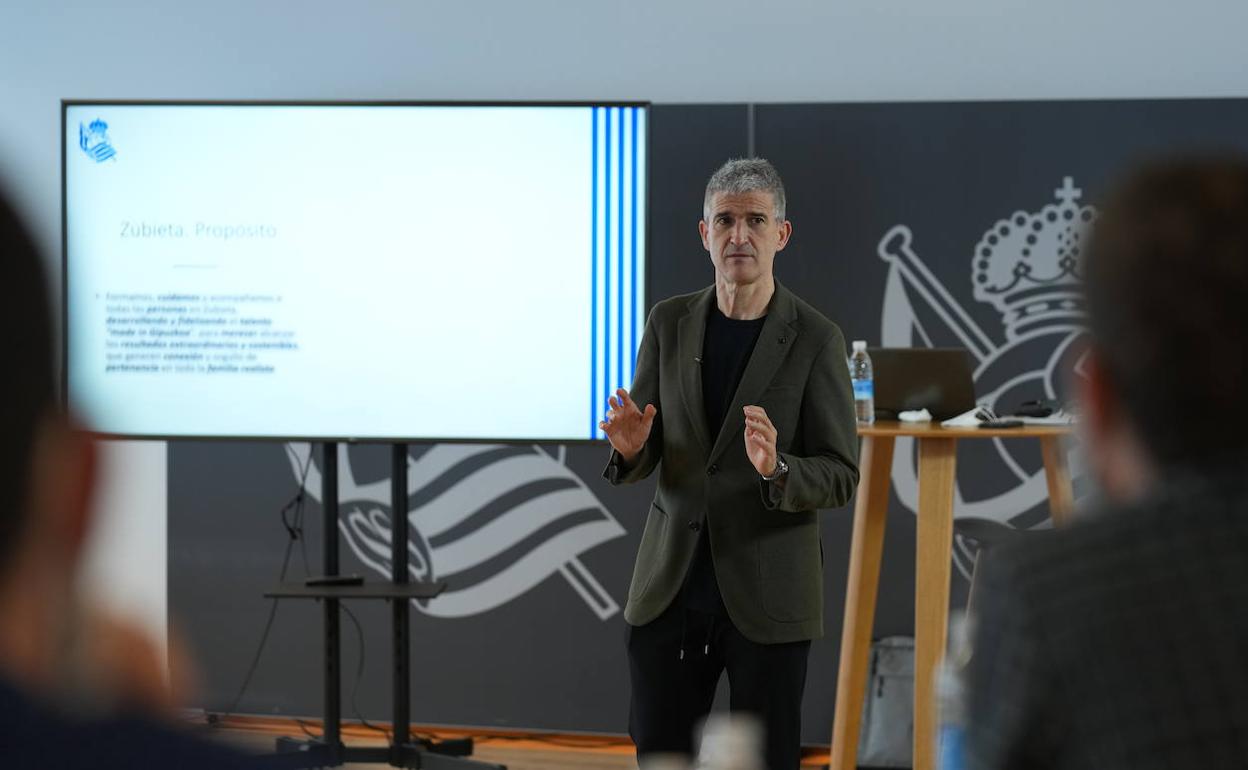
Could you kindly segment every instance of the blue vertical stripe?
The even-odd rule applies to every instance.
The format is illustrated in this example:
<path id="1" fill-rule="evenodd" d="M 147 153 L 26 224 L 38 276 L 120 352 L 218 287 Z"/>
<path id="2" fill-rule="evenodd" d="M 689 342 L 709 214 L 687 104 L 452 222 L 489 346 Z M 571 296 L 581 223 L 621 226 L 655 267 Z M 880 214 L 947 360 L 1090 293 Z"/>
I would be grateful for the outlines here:
<path id="1" fill-rule="evenodd" d="M 625 249 L 624 244 L 625 224 L 624 220 L 625 188 L 625 168 L 624 163 L 625 145 L 623 115 L 625 107 L 616 110 L 616 125 L 618 140 L 618 148 L 617 161 L 618 165 L 617 224 L 617 249 L 616 258 L 619 279 L 617 283 L 616 354 L 616 370 L 622 382 L 624 378 L 624 348 L 626 341 L 624 333 L 625 307 L 624 281 L 625 267 Z"/>
<path id="2" fill-rule="evenodd" d="M 590 439 L 599 435 L 598 420 L 600 392 L 598 383 L 597 362 L 597 349 L 598 335 L 597 320 L 598 304 L 597 247 L 598 191 L 598 118 L 599 108 L 591 108 L 592 119 L 591 148 L 591 317 L 591 339 L 590 428 Z"/>
<path id="3" fill-rule="evenodd" d="M 603 363 L 607 389 L 612 391 L 619 385 L 612 379 L 610 366 L 611 362 L 610 339 L 612 306 L 611 299 L 611 244 L 612 172 L 612 142 L 611 115 L 612 109 L 608 108 L 604 113 L 605 142 L 604 155 L 604 175 L 605 179 L 604 192 L 605 201 L 604 220 L 604 279 L 604 340 Z"/>
<path id="4" fill-rule="evenodd" d="M 638 108 L 632 108 L 631 113 L 631 199 L 630 203 L 631 213 L 630 221 L 631 235 L 630 273 L 633 278 L 629 328 L 630 332 L 630 347 L 632 354 L 630 365 L 630 382 L 635 370 L 637 346 L 638 298 L 641 291 L 637 261 L 638 250 L 637 245 L 637 185 L 638 177 L 637 173 L 638 163 L 637 155 L 638 143 Z"/>

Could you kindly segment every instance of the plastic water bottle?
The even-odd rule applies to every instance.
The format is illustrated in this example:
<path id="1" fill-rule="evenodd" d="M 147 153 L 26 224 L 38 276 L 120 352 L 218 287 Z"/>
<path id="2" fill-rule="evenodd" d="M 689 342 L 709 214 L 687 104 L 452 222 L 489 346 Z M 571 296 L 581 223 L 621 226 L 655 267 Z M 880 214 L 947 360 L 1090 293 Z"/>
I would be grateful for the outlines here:
<path id="1" fill-rule="evenodd" d="M 874 423 L 874 402 L 873 369 L 871 360 L 866 350 L 867 345 L 866 341 L 857 340 L 852 342 L 852 353 L 848 361 L 850 376 L 853 388 L 857 421 L 861 425 L 868 425 Z"/>
<path id="2" fill-rule="evenodd" d="M 702 730 L 700 750 L 694 765 L 694 770 L 764 770 L 763 749 L 763 726 L 757 718 L 745 713 L 724 714 L 712 713 L 707 719 Z"/>
<path id="3" fill-rule="evenodd" d="M 939 719 L 938 738 L 937 770 L 966 770 L 965 744 L 965 696 L 962 672 L 954 669 L 950 664 L 946 663 L 939 670 L 937 680 L 937 695 Z"/>
<path id="4" fill-rule="evenodd" d="M 967 767 L 966 746 L 966 668 L 971 653 L 969 620 L 962 612 L 951 613 L 949 629 L 949 650 L 938 672 L 936 693 L 939 722 L 937 764 L 937 770 L 963 770 Z"/>

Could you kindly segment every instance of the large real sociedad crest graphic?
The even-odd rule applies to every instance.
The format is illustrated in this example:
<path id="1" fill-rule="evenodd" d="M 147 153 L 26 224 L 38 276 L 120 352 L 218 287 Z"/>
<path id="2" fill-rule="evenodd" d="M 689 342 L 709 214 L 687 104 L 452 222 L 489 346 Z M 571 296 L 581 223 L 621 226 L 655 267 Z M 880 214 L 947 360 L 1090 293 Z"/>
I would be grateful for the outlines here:
<path id="1" fill-rule="evenodd" d="M 625 530 L 565 462 L 567 447 L 559 447 L 554 457 L 538 446 L 451 444 L 435 444 L 419 457 L 408 457 L 408 476 L 409 566 L 410 579 L 447 581 L 447 589 L 433 600 L 412 600 L 418 612 L 441 618 L 457 618 L 485 613 L 518 598 L 551 576 L 560 575 L 601 621 L 618 613 L 619 605 L 580 560 L 580 555 L 601 544 L 624 535 Z M 387 580 L 391 574 L 392 515 L 389 477 L 365 483 L 356 483 L 348 445 L 339 445 L 340 534 L 360 562 Z M 311 458 L 312 444 L 292 443 L 285 448 L 297 481 Z M 320 470 L 312 464 L 303 485 L 307 495 L 320 502 Z"/>
<path id="2" fill-rule="evenodd" d="M 1088 226 L 1097 216 L 1094 207 L 1078 203 L 1083 194 L 1068 176 L 1055 192 L 1056 201 L 1031 214 L 1020 210 L 992 224 L 974 247 L 970 268 L 973 299 L 991 305 L 1000 315 L 1000 328 L 989 331 L 979 325 L 919 255 L 915 243 L 921 239 L 904 224 L 891 228 L 878 243 L 877 253 L 889 266 L 883 302 L 881 340 L 888 347 L 964 346 L 972 355 L 977 402 L 1006 414 L 1025 401 L 1039 399 L 1066 402 L 1069 380 L 1079 374 L 1079 339 L 1085 332 L 1085 315 L 1079 292 L 1078 256 Z M 974 452 L 973 465 L 980 469 L 977 474 L 959 473 L 955 496 L 955 518 L 988 519 L 1023 529 L 1048 526 L 1048 490 L 1038 452 L 1026 442 L 994 440 L 962 442 L 960 452 Z M 918 509 L 918 477 L 914 440 L 901 438 L 894 455 L 892 478 L 897 497 L 912 512 Z M 972 548 L 958 536 L 954 551 L 956 567 L 968 578 L 974 555 Z M 1072 450 L 1067 457 L 1073 475 L 1080 475 L 1080 460 Z"/>

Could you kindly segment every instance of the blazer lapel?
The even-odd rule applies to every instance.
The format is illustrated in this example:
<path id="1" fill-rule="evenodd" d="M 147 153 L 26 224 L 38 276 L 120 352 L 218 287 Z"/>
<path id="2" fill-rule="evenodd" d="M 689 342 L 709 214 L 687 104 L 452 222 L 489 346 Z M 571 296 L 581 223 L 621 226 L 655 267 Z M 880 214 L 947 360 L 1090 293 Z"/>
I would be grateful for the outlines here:
<path id="1" fill-rule="evenodd" d="M 797 337 L 798 329 L 793 322 L 796 316 L 796 309 L 792 295 L 777 282 L 775 292 L 764 324 L 708 459 L 713 460 L 721 454 L 735 438 L 742 436 L 744 431 L 744 416 L 743 409 L 746 405 L 755 404 L 775 376 Z"/>
<path id="2" fill-rule="evenodd" d="M 706 424 L 702 387 L 702 370 L 701 361 L 705 331 L 710 304 L 716 298 L 713 284 L 709 289 L 694 297 L 688 305 L 689 312 L 678 321 L 678 331 L 680 363 L 679 367 L 681 389 L 690 422 L 704 451 L 710 451 L 711 440 Z"/>

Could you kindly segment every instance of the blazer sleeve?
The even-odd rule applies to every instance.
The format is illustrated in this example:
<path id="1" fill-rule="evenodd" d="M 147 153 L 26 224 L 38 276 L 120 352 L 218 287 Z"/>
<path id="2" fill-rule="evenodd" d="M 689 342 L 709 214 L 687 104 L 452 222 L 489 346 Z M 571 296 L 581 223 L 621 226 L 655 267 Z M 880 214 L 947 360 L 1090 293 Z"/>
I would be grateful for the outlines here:
<path id="1" fill-rule="evenodd" d="M 857 434 L 853 395 L 846 362 L 844 340 L 837 329 L 828 339 L 814 360 L 804 392 L 798 430 L 802 433 L 803 456 L 780 453 L 790 470 L 781 483 L 760 481 L 763 500 L 767 509 L 794 512 L 845 506 L 853 496 L 859 479 Z"/>
<path id="2" fill-rule="evenodd" d="M 651 432 L 639 455 L 631 465 L 625 463 L 621 455 L 613 449 L 603 475 L 611 484 L 633 483 L 646 478 L 657 466 L 661 458 L 663 442 L 663 411 L 659 399 L 659 347 L 655 316 L 653 309 L 644 328 L 642 341 L 639 347 L 634 379 L 630 391 L 630 397 L 643 411 L 648 404 L 654 404 L 657 412 L 653 422 Z"/>

